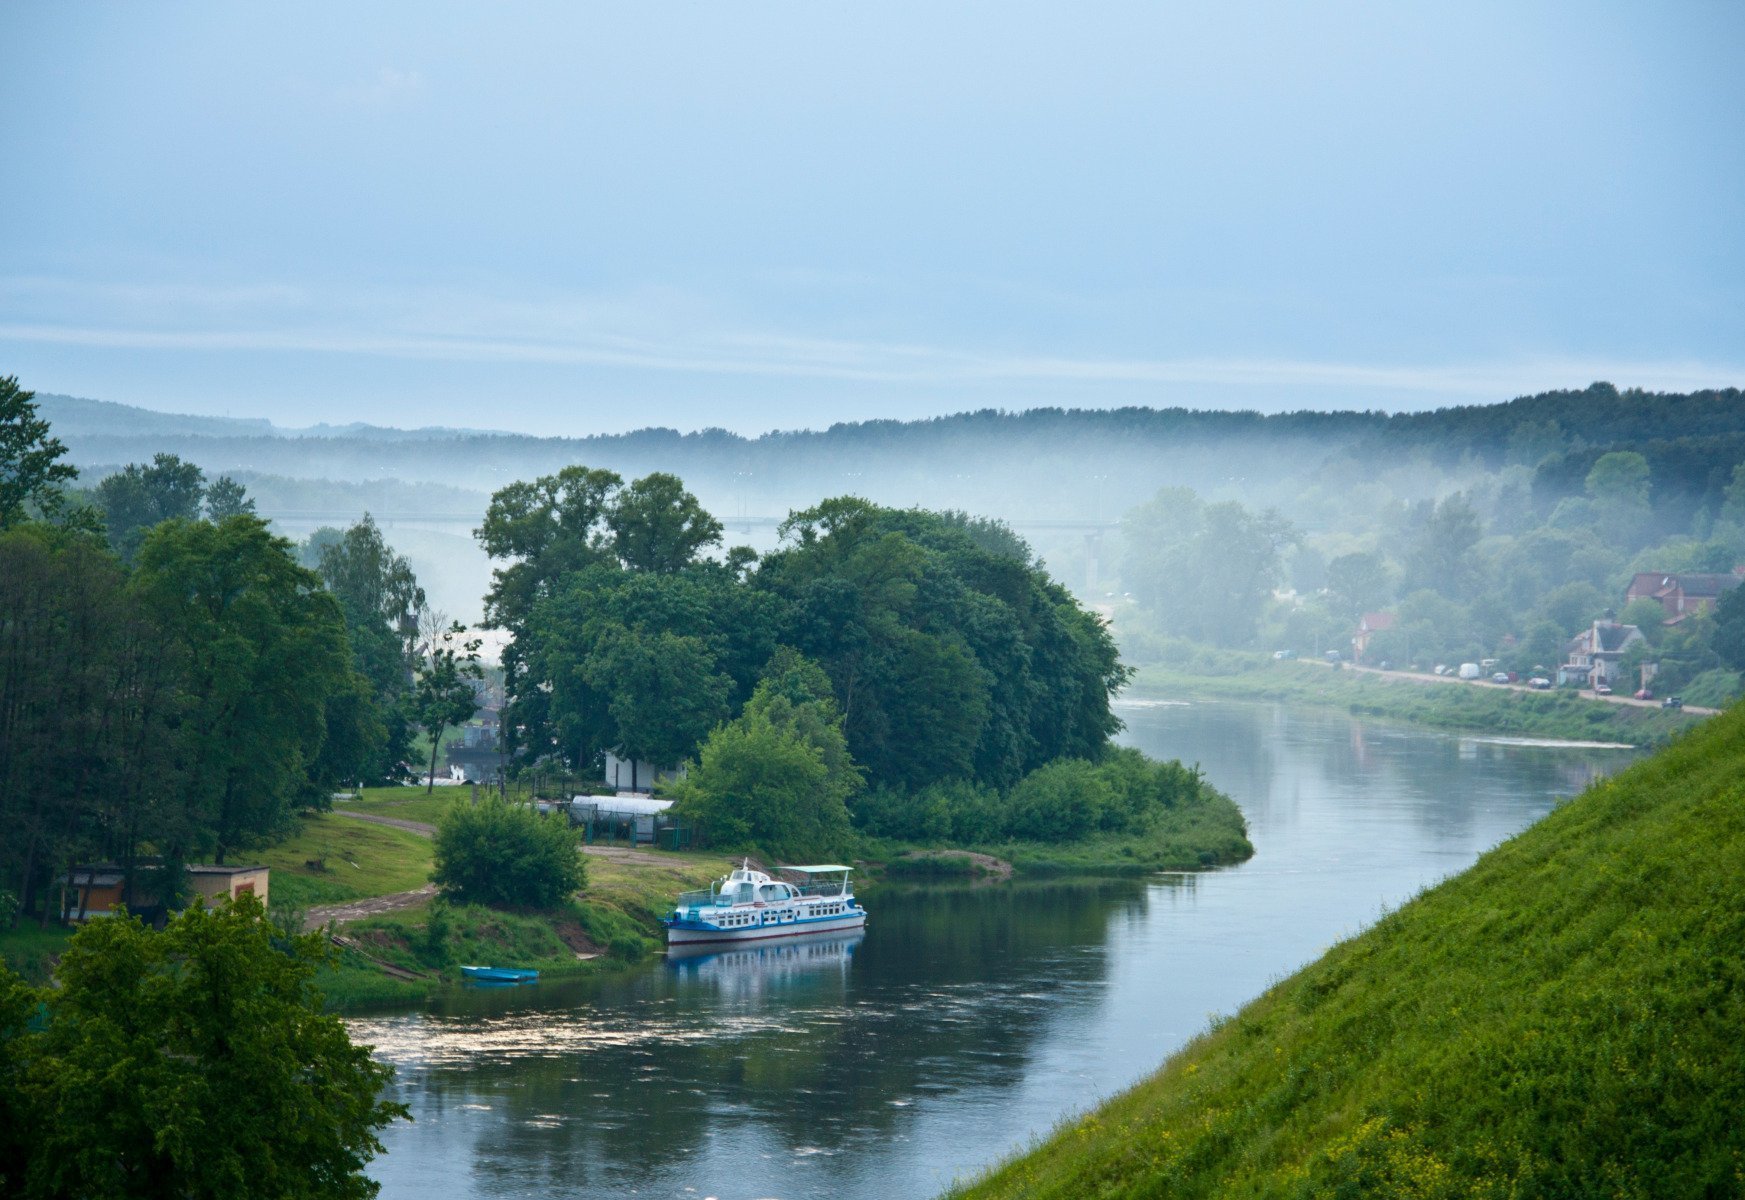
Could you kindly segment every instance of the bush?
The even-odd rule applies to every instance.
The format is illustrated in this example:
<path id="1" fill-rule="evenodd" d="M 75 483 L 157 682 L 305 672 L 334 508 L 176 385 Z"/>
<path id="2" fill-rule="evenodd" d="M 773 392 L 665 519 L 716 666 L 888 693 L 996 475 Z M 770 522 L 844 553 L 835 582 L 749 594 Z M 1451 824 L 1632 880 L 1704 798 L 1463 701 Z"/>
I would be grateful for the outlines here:
<path id="1" fill-rule="evenodd" d="M 476 805 L 456 801 L 441 816 L 436 831 L 433 879 L 445 898 L 461 903 L 548 908 L 559 904 L 585 884 L 585 869 L 575 834 L 562 819 L 540 817 L 532 809 L 491 797 Z"/>

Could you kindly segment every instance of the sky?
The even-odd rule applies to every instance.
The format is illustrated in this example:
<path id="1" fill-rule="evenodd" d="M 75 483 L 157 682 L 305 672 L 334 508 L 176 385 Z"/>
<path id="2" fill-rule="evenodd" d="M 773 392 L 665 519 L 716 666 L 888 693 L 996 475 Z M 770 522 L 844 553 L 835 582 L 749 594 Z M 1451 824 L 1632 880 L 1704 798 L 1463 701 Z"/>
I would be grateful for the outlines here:
<path id="1" fill-rule="evenodd" d="M 754 432 L 989 408 L 1151 406 L 1405 409 L 1490 401 L 1598 380 L 1662 390 L 1745 385 L 1745 100 L 1737 84 L 1745 6 L 1717 0 L 1640 4 L 877 3 L 127 4 L 9 1 L 1 7 L 0 368 L 29 388 L 195 413 L 316 422 L 467 426 L 574 435 L 659 425 Z"/>

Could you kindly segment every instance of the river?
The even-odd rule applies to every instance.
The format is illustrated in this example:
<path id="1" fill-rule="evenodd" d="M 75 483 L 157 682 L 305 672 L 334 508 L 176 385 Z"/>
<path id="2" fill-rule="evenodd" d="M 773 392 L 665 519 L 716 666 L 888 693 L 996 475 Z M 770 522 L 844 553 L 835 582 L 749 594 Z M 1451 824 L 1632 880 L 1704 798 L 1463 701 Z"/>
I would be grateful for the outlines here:
<path id="1" fill-rule="evenodd" d="M 864 936 L 652 964 L 632 973 L 511 990 L 458 992 L 425 1008 L 354 1018 L 353 1033 L 399 1069 L 395 1091 L 416 1117 L 385 1132 L 388 1152 L 369 1167 L 386 1200 L 468 1197 L 890 1198 L 930 1196 L 1151 1071 L 1218 1013 L 1228 1013 L 1344 936 L 1350 935 L 1631 758 L 1631 752 L 1464 737 L 1316 712 L 1243 704 L 1124 705 L 1125 741 L 1156 757 L 1197 762 L 1246 812 L 1257 856 L 1238 867 L 1207 873 L 991 886 L 887 887 L 863 895 L 872 917 Z"/>

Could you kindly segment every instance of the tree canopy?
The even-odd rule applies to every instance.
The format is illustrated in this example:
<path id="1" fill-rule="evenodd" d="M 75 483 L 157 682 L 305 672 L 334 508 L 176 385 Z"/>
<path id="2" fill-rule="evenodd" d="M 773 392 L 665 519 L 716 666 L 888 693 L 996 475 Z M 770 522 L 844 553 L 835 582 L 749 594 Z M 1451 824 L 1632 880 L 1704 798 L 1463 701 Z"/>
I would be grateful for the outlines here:
<path id="1" fill-rule="evenodd" d="M 23 1198 L 122 1196 L 181 1200 L 255 1195 L 318 1199 L 374 1196 L 379 1188 L 362 1170 L 382 1146 L 376 1133 L 408 1110 L 380 1096 L 393 1071 L 351 1040 L 341 1019 L 325 1014 L 315 975 L 331 955 L 321 934 L 284 935 L 266 922 L 258 900 L 246 895 L 213 911 L 193 907 L 157 933 L 127 916 L 92 923 L 76 934 L 56 969 L 56 986 L 29 990 L 0 965 L 0 1088 L 16 1140 L 0 1163 L 0 1191 Z"/>
<path id="2" fill-rule="evenodd" d="M 21 389 L 15 376 L 0 376 L 0 530 L 5 530 L 25 518 L 31 506 L 53 509 L 60 505 L 62 485 L 78 477 L 75 468 L 59 461 L 67 453 L 64 444 L 49 435 L 49 423 L 37 415 L 33 392 Z"/>

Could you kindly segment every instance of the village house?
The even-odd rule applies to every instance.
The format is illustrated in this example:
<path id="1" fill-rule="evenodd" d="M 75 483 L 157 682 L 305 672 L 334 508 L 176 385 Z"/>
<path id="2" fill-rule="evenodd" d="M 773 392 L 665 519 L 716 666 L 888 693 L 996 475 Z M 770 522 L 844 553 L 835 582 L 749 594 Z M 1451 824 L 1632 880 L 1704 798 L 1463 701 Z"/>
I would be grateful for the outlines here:
<path id="1" fill-rule="evenodd" d="M 154 917 L 163 913 L 163 904 L 148 882 L 157 863 L 152 861 L 135 864 L 132 894 L 126 894 L 126 868 L 116 863 L 83 864 L 58 877 L 56 882 L 62 889 L 62 918 L 70 922 L 125 913 Z M 190 902 L 213 903 L 251 893 L 265 905 L 269 899 L 269 868 L 261 865 L 229 866 L 197 864 L 185 867 Z"/>
<path id="2" fill-rule="evenodd" d="M 1558 667 L 1558 685 L 1585 687 L 1603 684 L 1615 687 L 1620 674 L 1620 661 L 1631 646 L 1645 640 L 1638 626 L 1621 624 L 1609 619 L 1599 619 L 1565 645 L 1564 665 Z"/>
<path id="3" fill-rule="evenodd" d="M 1364 663 L 1370 642 L 1375 634 L 1393 628 L 1396 621 L 1396 615 L 1388 612 L 1366 612 L 1360 617 L 1356 632 L 1351 639 L 1353 662 Z"/>
<path id="4" fill-rule="evenodd" d="M 1740 569 L 1736 569 L 1732 574 L 1644 572 L 1636 574 L 1626 591 L 1625 604 L 1638 599 L 1653 599 L 1660 603 L 1666 615 L 1665 625 L 1675 625 L 1690 617 L 1713 611 L 1723 594 L 1741 583 Z"/>

